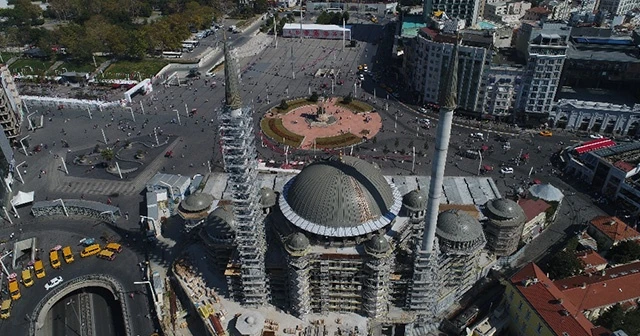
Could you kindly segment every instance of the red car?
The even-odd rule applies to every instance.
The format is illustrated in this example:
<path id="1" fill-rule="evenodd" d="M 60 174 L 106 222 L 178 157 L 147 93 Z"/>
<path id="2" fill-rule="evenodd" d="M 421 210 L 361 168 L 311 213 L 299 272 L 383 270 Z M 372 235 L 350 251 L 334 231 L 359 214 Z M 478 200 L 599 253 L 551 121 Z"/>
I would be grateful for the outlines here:
<path id="1" fill-rule="evenodd" d="M 171 158 L 173 157 L 173 153 L 172 151 L 168 151 L 165 153 L 165 157 Z"/>

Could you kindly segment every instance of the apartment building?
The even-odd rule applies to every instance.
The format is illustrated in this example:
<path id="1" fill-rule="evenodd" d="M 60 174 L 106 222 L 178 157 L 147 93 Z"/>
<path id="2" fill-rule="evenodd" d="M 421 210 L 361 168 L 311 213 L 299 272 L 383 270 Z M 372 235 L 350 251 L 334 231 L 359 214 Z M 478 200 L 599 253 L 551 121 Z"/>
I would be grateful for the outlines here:
<path id="1" fill-rule="evenodd" d="M 484 18 L 497 22 L 503 22 L 507 24 L 513 24 L 519 21 L 531 7 L 531 3 L 524 1 L 518 1 L 514 2 L 496 2 L 489 4 L 488 2 L 484 7 Z"/>
<path id="2" fill-rule="evenodd" d="M 598 10 L 605 11 L 605 10 L 614 15 L 623 15 L 632 10 L 633 9 L 640 7 L 640 2 L 637 0 L 600 0 L 599 7 L 598 5 Z"/>
<path id="3" fill-rule="evenodd" d="M 468 26 L 473 26 L 477 23 L 477 19 L 479 16 L 480 5 L 480 0 L 425 0 L 423 4 L 423 16 L 425 21 L 427 21 L 435 11 L 443 11 L 451 18 L 460 19 L 464 19 Z"/>
<path id="4" fill-rule="evenodd" d="M 410 87 L 423 103 L 437 103 L 442 85 L 448 70 L 446 66 L 449 62 L 455 40 L 455 35 L 442 33 L 431 28 L 423 28 L 419 32 L 417 37 L 410 41 L 409 45 L 405 47 L 404 72 L 409 80 Z M 458 103 L 459 109 L 473 112 L 483 110 L 484 88 L 486 84 L 486 73 L 491 62 L 492 50 L 492 35 L 482 31 L 464 30 L 462 34 L 462 40 L 459 48 L 458 93 Z"/>
<path id="5" fill-rule="evenodd" d="M 527 61 L 523 76 L 523 84 L 517 100 L 516 111 L 530 117 L 537 117 L 544 120 L 551 111 L 558 87 L 567 51 L 567 40 L 572 28 L 563 23 L 524 22 L 517 33 L 516 46 L 517 53 Z"/>

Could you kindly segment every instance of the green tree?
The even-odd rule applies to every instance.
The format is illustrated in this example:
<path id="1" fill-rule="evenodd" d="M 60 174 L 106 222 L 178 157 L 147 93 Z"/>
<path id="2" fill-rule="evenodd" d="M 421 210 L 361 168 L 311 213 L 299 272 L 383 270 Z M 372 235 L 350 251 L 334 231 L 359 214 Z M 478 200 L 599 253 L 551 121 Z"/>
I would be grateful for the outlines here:
<path id="1" fill-rule="evenodd" d="M 582 268 L 582 264 L 573 251 L 569 252 L 564 250 L 553 255 L 550 259 L 547 265 L 547 270 L 549 274 L 552 279 L 560 279 L 575 275 L 579 273 Z"/>
<path id="2" fill-rule="evenodd" d="M 112 148 L 106 148 L 102 150 L 101 150 L 100 154 L 103 159 L 108 165 L 110 167 L 114 166 L 113 165 L 113 160 L 115 157 L 115 153 Z"/>
<path id="3" fill-rule="evenodd" d="M 260 14 L 265 13 L 268 9 L 268 2 L 265 0 L 255 0 L 253 4 L 253 10 L 255 14 Z"/>
<path id="4" fill-rule="evenodd" d="M 310 97 L 309 96 L 309 101 L 313 102 L 317 102 L 319 99 L 319 97 L 316 91 L 313 91 Z"/>
<path id="5" fill-rule="evenodd" d="M 611 249 L 609 252 L 609 259 L 618 264 L 624 264 L 640 259 L 640 246 L 637 242 L 633 241 L 624 241 L 613 247 Z"/>
<path id="6" fill-rule="evenodd" d="M 348 11 L 344 11 L 342 14 L 342 21 L 343 19 L 345 23 L 349 23 L 348 22 L 350 18 L 350 15 Z"/>
<path id="7" fill-rule="evenodd" d="M 597 318 L 596 324 L 606 328 L 614 331 L 620 329 L 620 325 L 624 318 L 624 311 L 620 304 L 616 304 L 616 305 L 606 311 Z"/>
<path id="8" fill-rule="evenodd" d="M 342 102 L 345 104 L 350 104 L 353 100 L 352 94 L 350 92 L 348 95 L 343 98 Z"/>
<path id="9" fill-rule="evenodd" d="M 282 99 L 280 105 L 279 104 L 279 109 L 284 110 L 288 109 L 289 106 L 286 100 L 284 99 Z"/>

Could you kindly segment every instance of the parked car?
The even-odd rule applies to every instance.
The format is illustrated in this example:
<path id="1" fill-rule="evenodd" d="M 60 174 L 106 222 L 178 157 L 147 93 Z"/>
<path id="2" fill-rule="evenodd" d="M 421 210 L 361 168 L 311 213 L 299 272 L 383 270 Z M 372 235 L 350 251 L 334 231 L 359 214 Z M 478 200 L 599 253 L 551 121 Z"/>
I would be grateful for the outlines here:
<path id="1" fill-rule="evenodd" d="M 500 172 L 503 174 L 510 174 L 514 173 L 514 172 L 513 168 L 509 167 L 504 167 L 502 168 L 501 168 Z"/>
<path id="2" fill-rule="evenodd" d="M 592 139 L 600 139 L 605 137 L 600 134 L 596 133 L 597 134 L 591 134 L 588 136 Z"/>
<path id="3" fill-rule="evenodd" d="M 46 290 L 49 290 L 57 286 L 63 282 L 63 278 L 60 276 L 58 276 L 53 278 L 44 286 Z"/>
<path id="4" fill-rule="evenodd" d="M 477 133 L 472 133 L 471 132 L 470 137 L 475 138 L 483 139 L 484 138 L 484 134 L 480 132 L 475 132 Z"/>

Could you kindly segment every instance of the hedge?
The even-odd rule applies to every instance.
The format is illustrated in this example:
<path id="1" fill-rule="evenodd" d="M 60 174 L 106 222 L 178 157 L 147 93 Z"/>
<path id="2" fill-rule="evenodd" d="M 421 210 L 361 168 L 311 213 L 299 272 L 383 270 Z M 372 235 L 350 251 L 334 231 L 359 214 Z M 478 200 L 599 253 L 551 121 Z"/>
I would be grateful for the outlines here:
<path id="1" fill-rule="evenodd" d="M 316 140 L 316 148 L 321 149 L 327 149 L 347 147 L 353 145 L 361 143 L 363 140 L 363 138 L 358 136 L 351 133 L 345 133 L 340 135 L 328 137 L 318 138 Z"/>
<path id="2" fill-rule="evenodd" d="M 262 132 L 270 138 L 280 143 L 294 147 L 299 148 L 301 144 L 304 139 L 304 136 L 294 133 L 285 128 L 283 124 L 282 119 L 278 118 L 262 118 L 260 125 Z"/>

